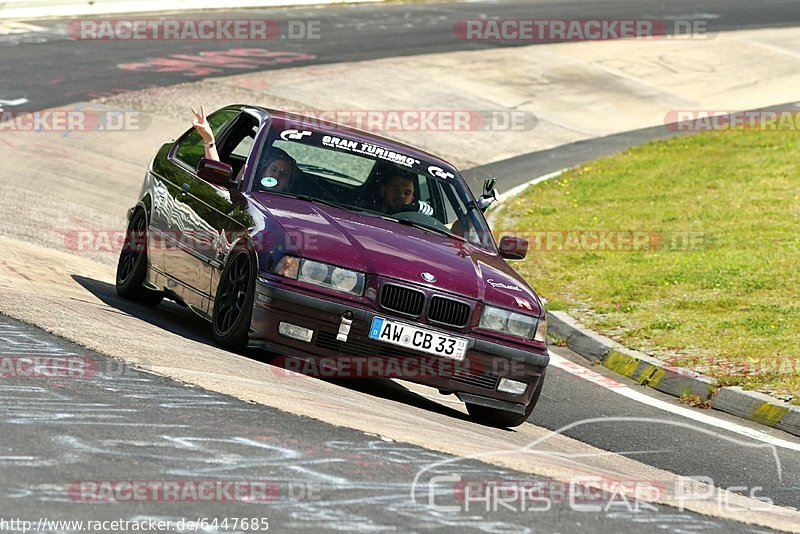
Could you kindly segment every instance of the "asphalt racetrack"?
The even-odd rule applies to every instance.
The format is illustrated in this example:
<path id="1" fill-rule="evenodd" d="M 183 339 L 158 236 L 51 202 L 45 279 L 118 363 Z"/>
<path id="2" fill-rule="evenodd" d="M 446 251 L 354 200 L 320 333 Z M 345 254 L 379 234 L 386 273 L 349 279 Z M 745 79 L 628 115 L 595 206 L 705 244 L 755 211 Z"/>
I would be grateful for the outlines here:
<path id="1" fill-rule="evenodd" d="M 264 518 L 275 531 L 526 532 L 740 532 L 800 531 L 800 439 L 729 415 L 690 407 L 587 362 L 566 348 L 550 346 L 552 359 L 541 399 L 528 422 L 512 430 L 485 427 L 470 421 L 460 401 L 419 385 L 389 380 L 334 380 L 289 376 L 270 364 L 273 356 L 252 350 L 244 357 L 216 349 L 207 324 L 170 301 L 150 310 L 117 297 L 109 264 L 63 252 L 9 226 L 0 228 L 0 309 L 31 324 L 0 314 L 0 358 L 34 354 L 83 359 L 94 371 L 80 380 L 0 379 L 0 531 L 22 532 L 24 528 L 1 523 L 12 518 L 28 521 L 41 532 L 80 532 L 84 526 L 53 524 L 41 521 L 172 520 L 170 531 L 191 531 L 178 521 L 219 520 L 205 532 L 258 530 L 219 525 L 224 518 Z M 486 2 L 347 5 L 322 8 L 235 10 L 215 13 L 214 17 L 318 21 L 325 37 L 319 40 L 276 40 L 263 49 L 280 54 L 247 64 L 246 72 L 269 72 L 297 67 L 403 57 L 430 54 L 526 45 L 454 39 L 453 24 L 461 19 L 532 17 L 573 19 L 690 18 L 706 21 L 714 33 L 800 25 L 800 5 L 794 2 L 650 1 L 623 2 L 582 0 L 561 2 Z M 16 111 L 34 111 L 151 88 L 161 88 L 242 73 L 242 68 L 197 60 L 242 47 L 240 43 L 171 41 L 94 42 L 69 39 L 69 20 L 26 20 L 32 31 L 4 31 L 10 23 L 0 23 L 0 108 Z M 674 134 L 661 127 L 586 140 L 463 170 L 474 186 L 487 173 L 510 176 L 501 186 L 504 191 L 530 178 L 647 140 Z M 210 504 L 153 497 L 112 503 L 100 499 L 97 481 L 137 481 L 159 484 L 185 480 L 239 483 L 265 492 L 252 500 L 223 497 Z M 539 488 L 538 499 L 466 503 L 464 496 L 469 481 Z M 5 186 L 3 210 L 14 209 L 26 223 L 50 214 Z M 87 162 L 71 161 L 45 171 L 64 179 L 86 172 Z M 578 496 L 570 482 L 583 477 L 617 482 Z M 138 170 L 114 179 L 138 185 L 150 154 L 141 154 Z M 18 167 L 0 162 L 4 182 L 19 184 Z M 96 199 L 116 191 L 98 179 L 87 196 Z M 619 483 L 637 486 L 640 498 L 618 495 Z M 173 69 L 153 69 L 153 58 L 171 58 Z M 199 18 L 202 13 L 181 13 L 177 18 Z"/>

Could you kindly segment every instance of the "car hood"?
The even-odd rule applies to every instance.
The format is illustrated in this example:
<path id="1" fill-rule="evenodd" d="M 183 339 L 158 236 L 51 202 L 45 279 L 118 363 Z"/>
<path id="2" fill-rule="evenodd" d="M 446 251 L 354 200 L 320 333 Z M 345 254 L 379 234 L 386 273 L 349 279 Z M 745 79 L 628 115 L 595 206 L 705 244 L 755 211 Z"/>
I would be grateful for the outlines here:
<path id="1" fill-rule="evenodd" d="M 523 278 L 497 255 L 472 246 L 462 240 L 398 223 L 392 220 L 287 196 L 265 193 L 254 193 L 253 197 L 288 234 L 302 256 L 375 275 L 400 280 L 465 297 L 513 308 L 519 308 L 524 312 L 539 315 L 541 311 L 539 299 Z M 428 282 L 421 275 L 425 272 L 434 275 L 436 282 Z"/>

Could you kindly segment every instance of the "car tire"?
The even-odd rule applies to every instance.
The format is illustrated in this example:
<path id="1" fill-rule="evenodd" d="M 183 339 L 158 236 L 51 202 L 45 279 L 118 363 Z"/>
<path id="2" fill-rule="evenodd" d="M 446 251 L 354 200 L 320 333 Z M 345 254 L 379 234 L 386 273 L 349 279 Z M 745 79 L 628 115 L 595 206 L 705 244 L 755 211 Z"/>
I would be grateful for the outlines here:
<path id="1" fill-rule="evenodd" d="M 543 372 L 538 382 L 533 395 L 523 414 L 492 408 L 469 403 L 465 403 L 469 415 L 477 422 L 490 426 L 505 428 L 518 426 L 527 421 L 534 409 L 540 397 L 545 377 L 545 372 Z"/>
<path id="2" fill-rule="evenodd" d="M 150 306 L 155 306 L 163 300 L 163 293 L 149 289 L 143 285 L 147 277 L 148 266 L 147 249 L 147 217 L 145 211 L 141 209 L 137 209 L 132 216 L 127 229 L 124 242 L 118 262 L 116 273 L 116 291 L 119 296 Z"/>
<path id="3" fill-rule="evenodd" d="M 248 344 L 254 301 L 256 270 L 253 254 L 247 248 L 232 253 L 223 271 L 217 288 L 212 315 L 213 334 L 216 342 L 221 346 L 229 350 L 240 352 L 244 350 Z"/>

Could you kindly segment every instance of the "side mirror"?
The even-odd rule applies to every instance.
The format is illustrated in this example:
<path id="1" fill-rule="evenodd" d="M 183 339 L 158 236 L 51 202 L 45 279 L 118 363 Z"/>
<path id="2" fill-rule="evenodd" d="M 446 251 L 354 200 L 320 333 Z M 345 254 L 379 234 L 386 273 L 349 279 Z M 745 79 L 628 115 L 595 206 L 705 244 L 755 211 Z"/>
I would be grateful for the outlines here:
<path id="1" fill-rule="evenodd" d="M 522 238 L 510 236 L 502 236 L 499 245 L 499 251 L 502 258 L 509 259 L 513 259 L 520 260 L 526 257 L 528 249 L 528 241 Z"/>
<path id="2" fill-rule="evenodd" d="M 197 175 L 204 180 L 225 187 L 230 187 L 233 170 L 231 166 L 222 162 L 207 158 L 201 158 L 197 166 Z"/>

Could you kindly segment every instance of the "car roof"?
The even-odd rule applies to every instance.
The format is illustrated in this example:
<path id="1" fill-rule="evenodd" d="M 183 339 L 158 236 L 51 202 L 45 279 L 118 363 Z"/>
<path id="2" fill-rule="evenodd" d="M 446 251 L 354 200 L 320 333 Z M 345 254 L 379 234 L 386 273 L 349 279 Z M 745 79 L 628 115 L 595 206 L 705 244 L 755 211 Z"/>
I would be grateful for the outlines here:
<path id="1" fill-rule="evenodd" d="M 354 140 L 377 144 L 412 157 L 423 160 L 428 163 L 443 165 L 457 171 L 454 165 L 433 154 L 407 144 L 352 127 L 307 116 L 297 113 L 278 110 L 261 106 L 245 105 L 227 106 L 242 109 L 248 109 L 258 112 L 264 120 L 270 117 L 290 121 L 298 127 L 305 125 L 319 132 L 329 133 L 333 135 L 340 135 Z"/>

